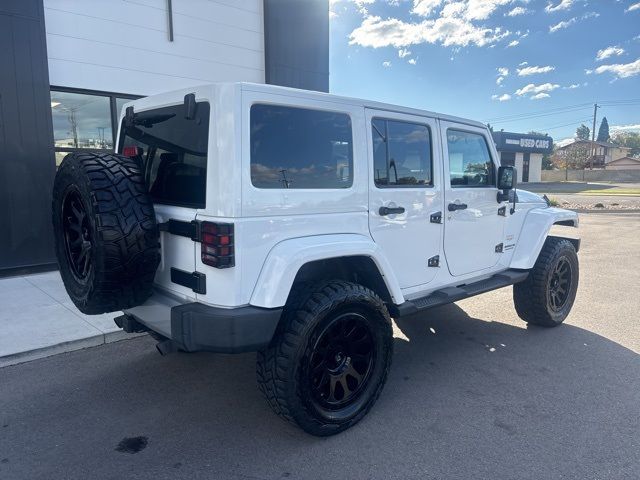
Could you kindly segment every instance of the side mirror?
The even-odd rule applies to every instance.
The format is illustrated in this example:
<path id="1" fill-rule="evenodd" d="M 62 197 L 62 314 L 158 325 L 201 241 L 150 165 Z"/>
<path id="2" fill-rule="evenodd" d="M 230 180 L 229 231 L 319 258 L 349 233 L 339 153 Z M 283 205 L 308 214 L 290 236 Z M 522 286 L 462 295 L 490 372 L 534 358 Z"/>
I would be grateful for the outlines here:
<path id="1" fill-rule="evenodd" d="M 509 191 L 515 188 L 516 182 L 517 177 L 515 168 L 511 166 L 500 166 L 498 172 L 498 188 L 502 192 L 498 192 L 497 199 L 498 203 L 509 200 Z"/>
<path id="2" fill-rule="evenodd" d="M 498 172 L 498 189 L 503 190 L 510 190 L 515 188 L 516 180 L 516 172 L 514 167 L 508 166 L 500 166 Z"/>

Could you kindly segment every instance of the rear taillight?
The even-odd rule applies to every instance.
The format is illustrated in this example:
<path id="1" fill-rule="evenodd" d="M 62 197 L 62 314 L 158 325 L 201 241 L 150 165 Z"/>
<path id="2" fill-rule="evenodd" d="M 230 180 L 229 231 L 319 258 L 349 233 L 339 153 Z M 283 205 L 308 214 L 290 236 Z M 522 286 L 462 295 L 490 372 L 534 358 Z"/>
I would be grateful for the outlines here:
<path id="1" fill-rule="evenodd" d="M 122 152 L 123 156 L 131 158 L 136 157 L 142 154 L 142 148 L 135 146 L 124 146 Z"/>
<path id="2" fill-rule="evenodd" d="M 234 224 L 229 224 L 206 222 L 201 222 L 201 261 L 205 264 L 217 268 L 228 268 L 235 266 L 234 247 Z"/>

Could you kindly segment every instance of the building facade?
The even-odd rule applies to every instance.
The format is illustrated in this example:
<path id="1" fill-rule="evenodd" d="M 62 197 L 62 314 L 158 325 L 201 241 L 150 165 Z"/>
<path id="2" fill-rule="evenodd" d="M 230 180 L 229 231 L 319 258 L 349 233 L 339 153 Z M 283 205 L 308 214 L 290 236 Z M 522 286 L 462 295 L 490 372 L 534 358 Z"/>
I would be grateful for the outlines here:
<path id="1" fill-rule="evenodd" d="M 609 163 L 623 158 L 627 156 L 632 149 L 607 142 L 601 142 L 597 141 L 593 142 L 586 140 L 577 140 L 557 149 L 555 154 L 559 159 L 573 168 L 582 168 L 586 167 L 597 168 L 605 168 Z"/>
<path id="2" fill-rule="evenodd" d="M 263 82 L 312 90 L 329 91 L 329 31 L 328 0 L 299 1 L 294 0 L 4 0 L 0 4 L 0 59 L 5 70 L 0 77 L 0 256 L 0 275 L 28 269 L 52 268 L 54 261 L 50 220 L 51 188 L 56 169 L 66 154 L 76 150 L 113 151 L 119 113 L 123 104 L 130 99 L 166 91 L 214 82 L 231 81 Z"/>
<path id="3" fill-rule="evenodd" d="M 492 133 L 500 158 L 501 165 L 508 166 L 514 166 L 517 171 L 517 183 L 537 182 L 541 181 L 542 160 L 544 155 L 552 153 L 553 147 L 553 139 L 547 135 L 522 134 L 510 132 L 501 131 Z"/>

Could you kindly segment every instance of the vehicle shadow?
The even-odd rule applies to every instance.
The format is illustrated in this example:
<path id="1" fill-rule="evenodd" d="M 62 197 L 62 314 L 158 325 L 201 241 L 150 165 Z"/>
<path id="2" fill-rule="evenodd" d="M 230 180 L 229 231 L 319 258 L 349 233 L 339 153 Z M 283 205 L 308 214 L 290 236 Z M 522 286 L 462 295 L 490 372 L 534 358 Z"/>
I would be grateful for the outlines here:
<path id="1" fill-rule="evenodd" d="M 638 443 L 640 439 L 640 358 L 635 352 L 571 324 L 549 330 L 512 324 L 512 312 L 492 321 L 470 317 L 456 304 L 397 320 L 394 361 L 385 390 L 373 410 L 360 424 L 338 436 L 324 439 L 311 437 L 273 415 L 255 386 L 255 355 L 178 354 L 161 357 L 153 350 L 153 340 L 145 337 L 102 347 L 101 356 L 93 349 L 0 370 L 0 384 L 16 386 L 0 395 L 0 420 L 9 426 L 0 430 L 0 456 L 9 459 L 0 469 L 15 478 L 28 471 L 30 478 L 77 478 L 73 472 L 91 472 L 90 478 L 125 478 L 133 471 L 145 473 L 136 478 L 445 478 L 639 478 L 640 470 Z M 123 437 L 146 436 L 149 445 L 138 455 L 125 455 L 114 450 Z M 36 459 L 39 470 L 19 470 L 27 458 Z"/>

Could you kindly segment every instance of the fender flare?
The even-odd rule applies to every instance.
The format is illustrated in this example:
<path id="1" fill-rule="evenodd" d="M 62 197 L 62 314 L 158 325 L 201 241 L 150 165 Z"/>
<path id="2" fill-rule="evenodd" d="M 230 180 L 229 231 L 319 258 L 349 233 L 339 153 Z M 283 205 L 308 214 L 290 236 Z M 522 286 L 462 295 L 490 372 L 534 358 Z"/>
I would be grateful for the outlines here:
<path id="1" fill-rule="evenodd" d="M 579 224 L 578 214 L 572 211 L 553 207 L 547 208 L 536 208 L 528 211 L 523 223 L 518 239 L 517 244 L 510 263 L 510 268 L 519 269 L 532 269 L 537 259 L 551 228 L 554 224 L 558 224 L 577 228 Z"/>
<path id="2" fill-rule="evenodd" d="M 306 264 L 313 261 L 342 257 L 359 256 L 366 256 L 371 258 L 378 269 L 395 304 L 402 304 L 404 300 L 399 284 L 390 264 L 379 246 L 373 242 L 371 238 L 356 234 L 329 234 L 289 239 L 276 244 L 270 251 L 258 277 L 256 285 L 251 296 L 250 304 L 257 307 L 270 308 L 276 308 L 284 306 L 298 271 Z"/>

